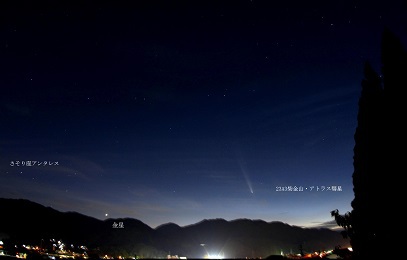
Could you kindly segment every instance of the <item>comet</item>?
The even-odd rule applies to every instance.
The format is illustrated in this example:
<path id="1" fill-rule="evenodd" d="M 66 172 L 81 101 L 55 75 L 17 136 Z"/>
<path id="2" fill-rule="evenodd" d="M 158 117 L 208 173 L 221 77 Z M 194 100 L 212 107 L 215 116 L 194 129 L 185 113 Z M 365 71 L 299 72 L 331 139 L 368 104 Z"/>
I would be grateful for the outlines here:
<path id="1" fill-rule="evenodd" d="M 252 184 L 246 171 L 243 166 L 241 161 L 239 159 L 239 165 L 241 170 L 246 182 L 250 192 L 253 194 L 254 194 L 253 187 L 252 189 Z"/>

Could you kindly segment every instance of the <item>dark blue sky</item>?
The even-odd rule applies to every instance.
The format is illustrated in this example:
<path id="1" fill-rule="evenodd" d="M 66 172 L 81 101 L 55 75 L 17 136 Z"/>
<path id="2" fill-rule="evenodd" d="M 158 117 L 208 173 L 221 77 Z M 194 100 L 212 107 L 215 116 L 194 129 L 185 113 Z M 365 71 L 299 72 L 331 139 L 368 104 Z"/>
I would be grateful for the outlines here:
<path id="1" fill-rule="evenodd" d="M 380 45 L 382 29 L 387 26 L 403 39 L 406 35 L 406 4 L 402 1 L 283 1 L 254 1 L 139 1 L 135 4 L 112 2 L 108 3 L 66 4 L 51 1 L 45 4 L 13 1 L 2 1 L 0 11 L 0 197 L 29 199 L 62 211 L 75 211 L 101 219 L 121 217 L 136 218 L 153 227 L 169 222 L 183 226 L 211 218 L 276 220 L 299 226 L 316 226 L 332 220 L 330 211 L 336 209 L 343 213 L 351 210 L 354 136 L 364 62 L 369 61 L 380 73 Z M 277 191 L 288 186 L 302 187 L 304 191 Z M 22 165 L 22 161 L 38 161 L 34 166 Z M 59 165 L 37 165 L 45 161 Z M 326 191 L 334 186 L 342 191 Z"/>

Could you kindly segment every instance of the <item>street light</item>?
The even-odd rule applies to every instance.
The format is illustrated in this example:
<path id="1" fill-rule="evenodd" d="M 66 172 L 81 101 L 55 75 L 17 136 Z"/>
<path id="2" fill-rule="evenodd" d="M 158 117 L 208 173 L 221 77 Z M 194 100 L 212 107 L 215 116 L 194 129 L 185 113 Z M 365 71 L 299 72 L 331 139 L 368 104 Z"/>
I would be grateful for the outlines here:
<path id="1" fill-rule="evenodd" d="M 204 248 L 206 255 L 205 257 L 208 257 L 209 255 L 209 254 L 205 246 L 207 244 L 201 243 L 203 244 L 199 244 Z"/>

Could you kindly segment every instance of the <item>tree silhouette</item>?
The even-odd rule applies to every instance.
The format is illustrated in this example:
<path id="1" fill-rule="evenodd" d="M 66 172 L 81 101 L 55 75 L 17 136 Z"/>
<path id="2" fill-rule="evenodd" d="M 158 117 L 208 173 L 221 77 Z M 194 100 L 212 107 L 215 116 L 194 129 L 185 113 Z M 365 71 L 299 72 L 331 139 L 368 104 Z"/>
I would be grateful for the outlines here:
<path id="1" fill-rule="evenodd" d="M 331 212 L 331 216 L 335 218 L 337 224 L 345 229 L 342 233 L 343 237 L 348 237 L 352 246 L 354 259 L 365 259 L 380 254 L 377 248 L 382 248 L 393 239 L 390 231 L 391 215 L 387 209 L 389 203 L 396 198 L 391 196 L 392 190 L 397 188 L 393 185 L 398 178 L 397 167 L 403 162 L 397 156 L 399 150 L 394 150 L 394 146 L 399 143 L 403 133 L 401 130 L 403 114 L 400 108 L 402 96 L 401 91 L 403 87 L 407 87 L 407 54 L 398 38 L 390 30 L 385 29 L 382 35 L 382 78 L 375 72 L 367 61 L 365 65 L 361 94 L 359 100 L 358 123 L 354 137 L 355 141 L 353 161 L 354 171 L 352 175 L 353 183 L 354 198 L 351 203 L 352 211 L 340 216 L 338 209 Z"/>
<path id="2" fill-rule="evenodd" d="M 344 215 L 340 215 L 338 209 L 331 211 L 331 216 L 335 218 L 337 224 L 345 229 L 345 230 L 341 232 L 342 236 L 345 238 L 350 238 L 352 241 L 353 237 L 354 231 L 353 232 L 352 217 L 352 213 L 350 212 L 345 213 Z"/>

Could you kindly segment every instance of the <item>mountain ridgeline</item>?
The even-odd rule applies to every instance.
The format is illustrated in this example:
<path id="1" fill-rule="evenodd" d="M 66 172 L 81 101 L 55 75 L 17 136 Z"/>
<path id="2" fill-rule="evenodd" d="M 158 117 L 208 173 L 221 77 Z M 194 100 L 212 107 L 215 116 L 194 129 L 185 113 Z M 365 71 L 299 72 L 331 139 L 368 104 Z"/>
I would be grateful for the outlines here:
<path id="1" fill-rule="evenodd" d="M 18 199 L 0 199 L 1 214 L 0 229 L 0 240 L 38 245 L 43 241 L 54 239 L 61 240 L 68 244 L 85 245 L 89 248 L 96 249 L 99 255 L 108 254 L 114 256 L 132 257 L 137 256 L 166 258 L 168 254 L 183 256 L 190 258 L 201 258 L 208 253 L 221 253 L 228 258 L 255 257 L 264 257 L 282 253 L 299 253 L 300 249 L 311 252 L 332 249 L 337 246 L 345 247 L 349 246 L 349 241 L 343 238 L 339 232 L 324 228 L 304 228 L 293 226 L 280 222 L 267 222 L 260 220 L 239 219 L 231 221 L 220 219 L 204 220 L 195 224 L 182 227 L 172 223 L 162 225 L 154 229 L 136 219 L 128 218 L 100 220 L 74 212 L 61 212 L 28 200 Z"/>

